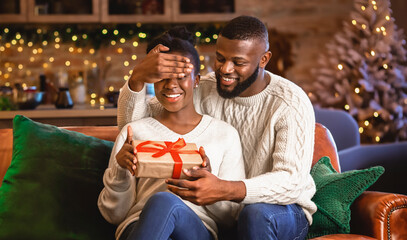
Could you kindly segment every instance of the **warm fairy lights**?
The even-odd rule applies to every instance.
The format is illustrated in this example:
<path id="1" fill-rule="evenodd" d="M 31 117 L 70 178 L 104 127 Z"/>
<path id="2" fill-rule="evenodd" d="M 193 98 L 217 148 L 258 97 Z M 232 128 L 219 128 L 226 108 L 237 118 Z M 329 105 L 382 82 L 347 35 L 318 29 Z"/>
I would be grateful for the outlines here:
<path id="1" fill-rule="evenodd" d="M 11 83 L 7 80 L 23 79 L 27 77 L 34 79 L 38 76 L 38 72 L 55 72 L 62 68 L 69 72 L 84 71 L 100 71 L 99 66 L 104 67 L 114 61 L 122 62 L 123 66 L 128 67 L 125 72 L 129 71 L 128 75 L 122 78 L 127 81 L 130 77 L 132 73 L 131 67 L 138 58 L 135 48 L 139 47 L 141 42 L 149 41 L 149 37 L 156 36 L 158 32 L 162 33 L 162 29 L 152 29 L 148 28 L 143 30 L 138 28 L 143 27 L 141 23 L 136 26 L 126 30 L 118 29 L 121 27 L 113 28 L 104 27 L 97 29 L 81 29 L 76 26 L 52 29 L 37 27 L 29 29 L 25 28 L 17 29 L 4 27 L 0 29 L 0 61 L 3 61 L 5 56 L 13 58 L 16 54 L 24 54 L 26 62 L 22 64 L 17 64 L 9 60 L 9 67 L 0 66 L 0 83 L 4 86 L 6 82 Z M 201 44 L 213 44 L 218 37 L 216 33 L 220 30 L 212 26 L 205 29 L 199 28 L 194 31 Z M 104 105 L 105 102 L 101 102 L 99 98 L 95 97 L 89 100 L 91 105 L 99 104 Z M 109 49 L 107 52 L 97 50 L 101 47 Z M 203 63 L 201 69 L 207 68 Z M 129 54 L 122 57 L 118 54 Z M 202 62 L 206 57 L 202 56 Z"/>

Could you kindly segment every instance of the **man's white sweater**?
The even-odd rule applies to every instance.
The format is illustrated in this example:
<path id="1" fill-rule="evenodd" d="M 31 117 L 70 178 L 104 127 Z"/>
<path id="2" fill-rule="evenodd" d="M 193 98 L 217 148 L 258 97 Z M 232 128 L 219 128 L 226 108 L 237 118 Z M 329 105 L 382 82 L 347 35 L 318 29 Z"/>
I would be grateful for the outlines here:
<path id="1" fill-rule="evenodd" d="M 197 146 L 203 146 L 211 164 L 212 173 L 220 178 L 227 180 L 242 180 L 245 176 L 242 152 L 239 135 L 235 129 L 227 123 L 213 118 L 205 114 L 199 124 L 190 132 L 184 135 L 180 135 L 172 131 L 153 118 L 146 118 L 130 123 L 133 130 L 133 138 L 138 140 L 169 141 L 175 142 L 178 138 L 182 137 L 187 143 L 196 143 Z M 127 125 L 121 131 L 117 138 L 111 154 L 109 165 L 104 174 L 103 181 L 105 186 L 99 195 L 98 206 L 101 213 L 108 222 L 118 225 L 116 233 L 117 240 L 127 225 L 139 219 L 139 216 L 147 200 L 154 194 L 158 192 L 167 191 L 167 186 L 164 179 L 142 178 L 137 178 L 131 175 L 129 171 L 119 166 L 115 157 L 125 142 L 127 137 Z M 216 223 L 220 224 L 231 225 L 236 219 L 241 206 L 240 204 L 224 201 L 203 207 L 198 206 L 193 204 L 188 201 L 184 201 L 201 219 L 204 224 L 217 240 L 217 227 Z"/>
<path id="2" fill-rule="evenodd" d="M 271 79 L 269 85 L 261 92 L 251 97 L 238 97 L 231 99 L 224 99 L 217 94 L 215 74 L 211 73 L 201 78 L 200 84 L 194 93 L 194 103 L 197 111 L 225 121 L 235 127 L 239 133 L 241 138 L 246 175 L 248 179 L 244 180 L 246 187 L 246 196 L 242 203 L 248 204 L 260 202 L 284 205 L 296 203 L 302 207 L 310 224 L 312 223 L 312 214 L 316 212 L 317 207 L 311 200 L 316 191 L 315 184 L 310 174 L 313 154 L 315 122 L 313 107 L 308 97 L 302 89 L 290 81 L 274 74 L 267 72 Z M 130 89 L 126 83 L 121 91 L 118 108 L 118 123 L 120 129 L 126 122 L 157 114 L 162 108 L 154 97 L 150 102 L 145 102 L 145 91 L 135 92 Z"/>

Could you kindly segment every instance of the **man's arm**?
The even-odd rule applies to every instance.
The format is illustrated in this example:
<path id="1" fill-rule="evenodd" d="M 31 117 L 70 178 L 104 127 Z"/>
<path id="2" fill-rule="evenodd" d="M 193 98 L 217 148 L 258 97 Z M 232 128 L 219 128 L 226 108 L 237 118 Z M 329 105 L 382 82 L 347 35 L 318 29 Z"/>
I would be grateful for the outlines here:
<path id="1" fill-rule="evenodd" d="M 207 205 L 215 203 L 219 201 L 227 201 L 242 202 L 246 195 L 246 188 L 243 181 L 229 181 L 220 179 L 211 173 L 203 169 L 193 169 L 189 170 L 184 170 L 185 175 L 192 178 L 196 178 L 198 180 L 192 180 L 167 179 L 168 189 L 185 200 L 187 200 L 197 205 Z"/>

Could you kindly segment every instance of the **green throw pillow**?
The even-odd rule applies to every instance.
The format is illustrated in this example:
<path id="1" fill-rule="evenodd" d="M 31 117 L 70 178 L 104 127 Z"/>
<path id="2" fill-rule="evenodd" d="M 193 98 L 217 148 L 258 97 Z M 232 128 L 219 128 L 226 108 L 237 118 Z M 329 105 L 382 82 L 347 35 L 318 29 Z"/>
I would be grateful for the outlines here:
<path id="1" fill-rule="evenodd" d="M 350 233 L 350 222 L 351 214 L 350 207 L 354 200 L 360 195 L 380 177 L 384 173 L 384 168 L 379 166 L 361 170 L 355 170 L 339 173 L 332 167 L 329 157 L 323 157 L 312 168 L 311 173 L 316 185 L 316 193 L 312 200 L 317 205 L 318 209 L 317 211 L 313 216 L 313 224 L 310 226 L 307 238 L 312 238 L 330 234 L 345 233 Z"/>
<path id="2" fill-rule="evenodd" d="M 50 125 L 38 123 L 22 116 L 16 116 L 13 121 L 13 152 L 11 164 L 4 178 L 0 191 L 0 239 L 51 239 L 55 240 L 80 239 L 98 240 L 103 239 L 114 239 L 115 227 L 104 220 L 99 211 L 97 205 L 98 196 L 103 187 L 102 179 L 104 171 L 108 164 L 113 142 L 102 140 L 79 133 L 58 128 Z"/>

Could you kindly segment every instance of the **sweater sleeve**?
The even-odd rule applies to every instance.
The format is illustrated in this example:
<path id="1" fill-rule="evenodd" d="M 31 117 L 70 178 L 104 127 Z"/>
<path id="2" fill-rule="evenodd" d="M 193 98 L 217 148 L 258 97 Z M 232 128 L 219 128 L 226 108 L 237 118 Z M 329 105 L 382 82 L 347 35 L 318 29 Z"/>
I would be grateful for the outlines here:
<path id="1" fill-rule="evenodd" d="M 132 176 L 128 170 L 121 167 L 117 162 L 115 156 L 124 144 L 126 131 L 121 131 L 115 142 L 110 158 L 108 167 L 105 171 L 103 178 L 104 187 L 101 192 L 98 199 L 98 207 L 103 217 L 109 222 L 113 224 L 119 224 L 124 220 L 133 203 L 136 198 L 136 181 L 134 176 Z"/>
<path id="2" fill-rule="evenodd" d="M 149 116 L 149 110 L 146 100 L 145 85 L 140 92 L 136 92 L 130 89 L 127 81 L 121 89 L 118 101 L 118 108 L 117 119 L 119 130 L 121 130 L 126 124 L 139 119 Z"/>
<path id="3" fill-rule="evenodd" d="M 233 130 L 224 135 L 228 138 L 222 140 L 223 145 L 226 148 L 223 157 L 221 164 L 219 168 L 218 177 L 224 180 L 234 181 L 243 180 L 245 176 L 244 162 L 242 152 L 240 138 L 237 131 L 234 128 L 230 127 Z M 236 221 L 239 213 L 243 206 L 242 204 L 237 203 L 229 201 L 220 201 L 214 204 L 206 206 L 206 208 L 211 216 L 218 224 L 230 226 Z"/>
<path id="4" fill-rule="evenodd" d="M 300 102 L 295 104 L 297 106 L 286 106 L 286 109 L 282 111 L 279 118 L 273 123 L 269 122 L 266 130 L 270 133 L 265 135 L 269 137 L 274 135 L 274 141 L 263 139 L 259 140 L 270 144 L 267 148 L 271 149 L 264 161 L 269 161 L 271 171 L 261 174 L 252 174 L 252 178 L 244 180 L 246 187 L 246 196 L 242 203 L 248 204 L 259 202 L 286 205 L 298 202 L 298 200 L 303 198 L 310 192 L 310 188 L 316 188 L 309 173 L 311 168 L 313 151 L 315 120 L 313 110 L 310 104 Z M 254 162 L 256 159 L 249 159 L 248 162 Z M 306 196 L 309 200 L 312 196 Z"/>

